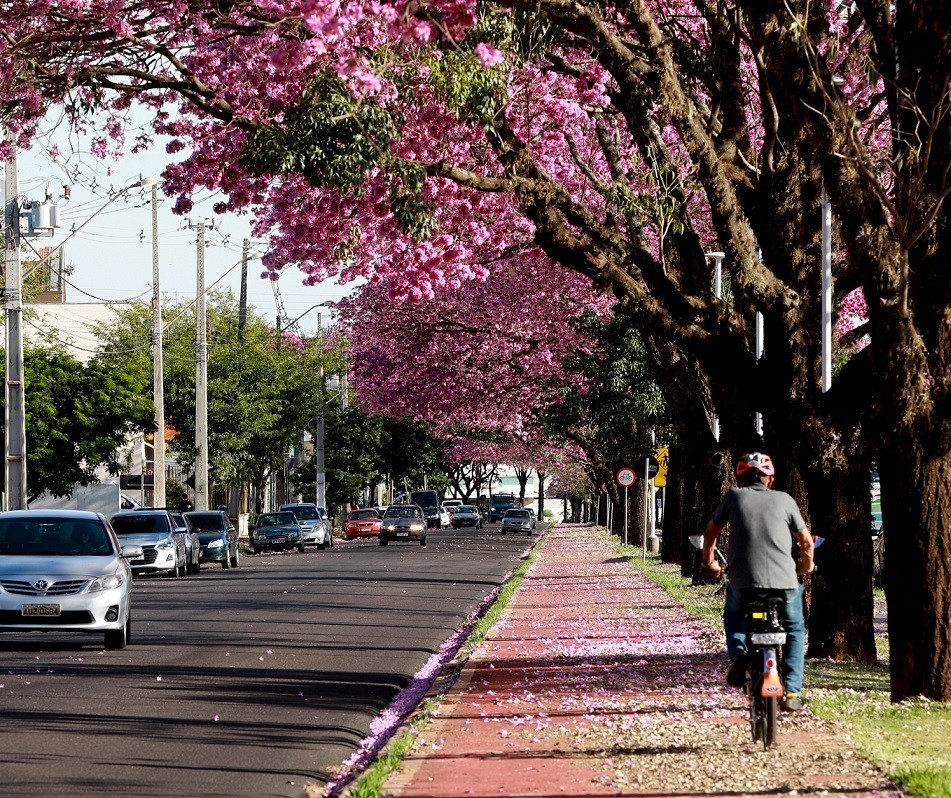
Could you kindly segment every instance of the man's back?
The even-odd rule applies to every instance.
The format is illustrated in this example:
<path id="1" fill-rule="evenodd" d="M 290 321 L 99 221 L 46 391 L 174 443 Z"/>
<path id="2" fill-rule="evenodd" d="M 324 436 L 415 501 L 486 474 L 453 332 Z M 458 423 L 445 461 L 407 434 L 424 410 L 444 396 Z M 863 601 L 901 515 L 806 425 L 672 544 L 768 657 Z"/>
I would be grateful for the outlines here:
<path id="1" fill-rule="evenodd" d="M 730 582 L 736 588 L 758 587 L 763 588 L 790 589 L 798 586 L 795 563 L 792 557 L 792 533 L 807 527 L 794 500 L 786 493 L 770 489 L 761 484 L 735 488 L 729 491 L 713 515 L 713 520 L 721 526 L 731 524 L 727 556 Z"/>

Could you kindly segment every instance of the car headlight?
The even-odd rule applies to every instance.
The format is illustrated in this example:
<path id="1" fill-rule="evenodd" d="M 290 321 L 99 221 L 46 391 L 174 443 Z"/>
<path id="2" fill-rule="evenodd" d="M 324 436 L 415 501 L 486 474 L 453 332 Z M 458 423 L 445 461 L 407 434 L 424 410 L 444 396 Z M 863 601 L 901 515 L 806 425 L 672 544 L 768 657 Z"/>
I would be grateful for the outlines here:
<path id="1" fill-rule="evenodd" d="M 209 543 L 209 548 L 219 548 L 225 545 L 225 541 L 220 538 L 214 540 Z"/>
<path id="2" fill-rule="evenodd" d="M 171 538 L 165 538 L 158 542 L 156 546 L 157 549 L 171 549 L 176 548 L 176 542 Z"/>
<path id="3" fill-rule="evenodd" d="M 93 579 L 90 583 L 86 591 L 87 593 L 98 592 L 115 589 L 121 586 L 125 582 L 121 576 L 114 574 Z"/>
<path id="4" fill-rule="evenodd" d="M 296 531 L 293 531 L 289 532 L 287 537 L 290 539 L 294 539 L 298 538 L 300 533 Z"/>
<path id="5" fill-rule="evenodd" d="M 424 528 L 424 524 L 417 522 L 410 524 L 410 529 L 413 531 L 422 531 Z"/>
<path id="6" fill-rule="evenodd" d="M 391 523 L 387 523 L 382 525 L 382 528 L 388 531 L 393 531 L 395 528 L 395 524 Z"/>

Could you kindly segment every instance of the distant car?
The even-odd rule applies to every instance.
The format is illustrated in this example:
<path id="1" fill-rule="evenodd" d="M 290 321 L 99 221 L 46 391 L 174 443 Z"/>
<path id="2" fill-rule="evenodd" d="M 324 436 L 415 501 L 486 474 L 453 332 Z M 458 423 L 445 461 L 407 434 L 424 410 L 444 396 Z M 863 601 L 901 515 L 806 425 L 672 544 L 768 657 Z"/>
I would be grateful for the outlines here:
<path id="1" fill-rule="evenodd" d="M 482 518 L 477 507 L 470 505 L 461 505 L 456 507 L 453 514 L 452 523 L 453 529 L 458 529 L 464 527 L 474 527 L 478 529 L 483 526 Z"/>
<path id="2" fill-rule="evenodd" d="M 532 520 L 532 528 L 535 529 L 537 522 L 537 517 L 536 513 L 534 509 L 530 507 L 522 508 L 526 510 L 530 513 Z"/>
<path id="3" fill-rule="evenodd" d="M 223 569 L 240 566 L 240 558 L 238 533 L 226 512 L 221 510 L 207 511 L 187 511 L 184 516 L 198 535 L 200 546 L 200 562 L 220 562 Z"/>
<path id="4" fill-rule="evenodd" d="M 501 534 L 504 535 L 510 532 L 516 534 L 521 532 L 530 535 L 534 527 L 534 521 L 532 513 L 523 508 L 507 510 L 502 518 Z"/>
<path id="5" fill-rule="evenodd" d="M 200 546 L 197 534 L 192 531 L 189 523 L 182 512 L 165 508 L 139 506 L 132 509 L 137 511 L 152 510 L 166 510 L 172 518 L 176 531 L 184 536 L 186 552 L 186 574 L 200 573 Z"/>
<path id="6" fill-rule="evenodd" d="M 455 508 L 465 505 L 462 499 L 446 499 L 441 503 L 441 507 L 453 512 Z"/>
<path id="7" fill-rule="evenodd" d="M 73 510 L 31 510 L 0 513 L 0 631 L 61 631 L 102 634 L 105 649 L 122 649 L 131 641 L 131 602 L 132 572 L 127 558 L 142 556 L 142 548 L 137 545 L 122 546 L 114 532 L 103 516 L 97 513 Z"/>
<path id="8" fill-rule="evenodd" d="M 352 510 L 347 516 L 344 525 L 344 536 L 348 541 L 358 537 L 379 537 L 382 521 L 379 513 L 373 508 Z"/>
<path id="9" fill-rule="evenodd" d="M 391 541 L 413 541 L 418 540 L 422 546 L 426 546 L 426 537 L 428 526 L 425 510 L 417 505 L 392 505 L 386 508 L 381 522 L 380 545 L 385 547 Z"/>
<path id="10" fill-rule="evenodd" d="M 171 578 L 184 576 L 186 572 L 187 555 L 185 535 L 177 530 L 175 523 L 167 511 L 154 509 L 138 509 L 116 513 L 109 521 L 122 546 L 136 545 L 142 547 L 142 554 L 128 560 L 134 574 L 144 573 L 165 572 Z"/>
<path id="11" fill-rule="evenodd" d="M 447 528 L 451 526 L 452 522 L 452 515 L 450 512 L 449 508 L 441 507 L 439 510 L 439 528 Z"/>
<path id="12" fill-rule="evenodd" d="M 282 549 L 297 548 L 301 554 L 306 550 L 302 535 L 302 528 L 296 516 L 291 511 L 278 511 L 259 515 L 253 528 L 252 537 L 252 546 L 254 553 L 275 549 Z"/>
<path id="13" fill-rule="evenodd" d="M 313 503 L 287 503 L 280 505 L 279 510 L 293 512 L 301 524 L 305 544 L 315 544 L 320 551 L 333 545 L 332 526 L 325 509 L 320 507 Z"/>

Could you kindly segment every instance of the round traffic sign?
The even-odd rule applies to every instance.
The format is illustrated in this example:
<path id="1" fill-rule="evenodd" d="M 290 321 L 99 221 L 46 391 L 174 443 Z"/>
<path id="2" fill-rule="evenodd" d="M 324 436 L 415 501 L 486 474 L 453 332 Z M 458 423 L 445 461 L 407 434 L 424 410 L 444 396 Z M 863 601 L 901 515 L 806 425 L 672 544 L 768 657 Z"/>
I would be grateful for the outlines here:
<path id="1" fill-rule="evenodd" d="M 650 456 L 639 460 L 637 468 L 637 475 L 644 479 L 651 479 L 659 472 L 659 464 L 657 458 Z"/>
<path id="2" fill-rule="evenodd" d="M 629 468 L 620 468 L 616 474 L 616 481 L 619 486 L 626 488 L 631 486 L 636 480 L 636 476 L 633 470 Z"/>

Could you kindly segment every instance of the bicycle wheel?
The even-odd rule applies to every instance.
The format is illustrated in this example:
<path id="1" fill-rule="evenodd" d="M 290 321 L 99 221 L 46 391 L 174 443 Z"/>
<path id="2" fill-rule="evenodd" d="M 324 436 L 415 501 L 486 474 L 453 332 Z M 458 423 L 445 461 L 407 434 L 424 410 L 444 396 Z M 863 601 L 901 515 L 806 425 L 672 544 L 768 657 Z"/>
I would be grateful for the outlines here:
<path id="1" fill-rule="evenodd" d="M 760 689 L 762 679 L 753 678 L 751 673 L 746 686 L 748 696 L 750 729 L 753 742 L 757 742 L 761 740 L 763 736 L 763 717 L 764 713 L 763 700 Z"/>
<path id="2" fill-rule="evenodd" d="M 769 747 L 774 744 L 776 740 L 777 724 L 777 711 L 778 699 L 774 697 L 760 699 L 764 703 L 763 726 L 763 733 L 762 737 L 764 750 L 768 750 Z"/>

